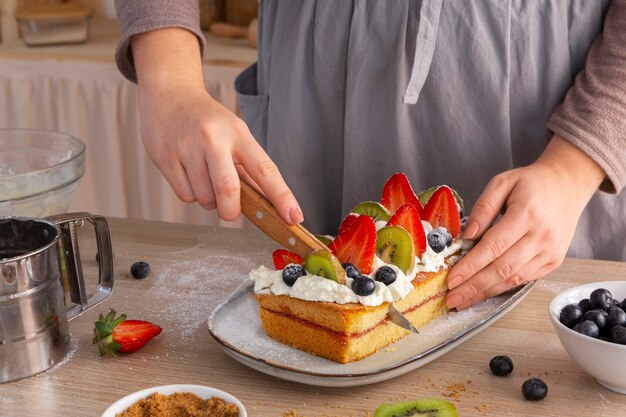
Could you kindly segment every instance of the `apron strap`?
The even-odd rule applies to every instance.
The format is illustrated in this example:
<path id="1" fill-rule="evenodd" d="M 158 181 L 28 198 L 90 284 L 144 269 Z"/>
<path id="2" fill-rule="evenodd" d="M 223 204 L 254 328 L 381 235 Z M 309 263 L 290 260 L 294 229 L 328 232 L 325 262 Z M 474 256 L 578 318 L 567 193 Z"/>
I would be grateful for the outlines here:
<path id="1" fill-rule="evenodd" d="M 415 104 L 423 87 L 431 65 L 435 47 L 441 8 L 442 4 L 442 0 L 423 0 L 420 9 L 419 25 L 416 42 L 415 54 L 410 79 L 406 91 L 402 98 L 402 102 L 406 104 Z"/>

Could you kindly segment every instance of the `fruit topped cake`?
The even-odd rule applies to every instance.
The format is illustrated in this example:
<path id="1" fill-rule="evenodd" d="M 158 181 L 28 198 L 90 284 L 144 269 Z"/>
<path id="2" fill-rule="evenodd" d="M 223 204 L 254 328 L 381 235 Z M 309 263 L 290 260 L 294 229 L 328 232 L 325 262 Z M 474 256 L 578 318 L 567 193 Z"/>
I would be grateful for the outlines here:
<path id="1" fill-rule="evenodd" d="M 407 335 L 408 331 L 388 321 L 387 314 L 390 302 L 418 328 L 447 312 L 445 297 L 447 290 L 446 276 L 449 270 L 471 246 L 471 242 L 460 238 L 463 203 L 456 192 L 444 185 L 431 188 L 416 196 L 405 174 L 396 173 L 386 181 L 380 202 L 370 201 L 359 204 L 343 220 L 335 236 L 317 236 L 327 245 L 329 250 L 317 250 L 304 259 L 285 249 L 278 249 L 273 254 L 274 268 L 261 267 L 250 272 L 259 306 L 262 324 L 267 335 L 281 342 L 305 351 L 343 363 L 361 359 Z"/>

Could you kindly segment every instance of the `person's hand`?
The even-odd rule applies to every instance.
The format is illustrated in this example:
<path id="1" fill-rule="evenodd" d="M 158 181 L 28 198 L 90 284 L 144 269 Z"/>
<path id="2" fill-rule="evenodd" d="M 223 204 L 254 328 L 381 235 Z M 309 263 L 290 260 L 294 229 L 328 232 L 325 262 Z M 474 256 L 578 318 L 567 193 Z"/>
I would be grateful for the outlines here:
<path id="1" fill-rule="evenodd" d="M 241 214 L 240 197 L 240 176 L 266 195 L 284 220 L 291 224 L 300 223 L 304 218 L 295 198 L 283 179 L 277 167 L 253 137 L 245 123 L 232 112 L 209 96 L 204 87 L 197 38 L 184 29 L 170 28 L 138 35 L 133 38 L 132 47 L 138 75 L 141 134 L 147 152 L 169 183 L 179 199 L 186 202 L 197 202 L 206 209 L 217 208 L 219 217 L 225 220 L 235 220 Z"/>
<path id="2" fill-rule="evenodd" d="M 526 167 L 510 170 L 498 175 L 491 180 L 473 207 L 462 237 L 480 241 L 450 270 L 448 282 L 447 306 L 460 310 L 528 282 L 544 276 L 559 266 L 563 261 L 582 211 L 604 177 L 602 169 L 582 151 L 560 138 L 554 137 L 546 150 L 536 162 Z"/>

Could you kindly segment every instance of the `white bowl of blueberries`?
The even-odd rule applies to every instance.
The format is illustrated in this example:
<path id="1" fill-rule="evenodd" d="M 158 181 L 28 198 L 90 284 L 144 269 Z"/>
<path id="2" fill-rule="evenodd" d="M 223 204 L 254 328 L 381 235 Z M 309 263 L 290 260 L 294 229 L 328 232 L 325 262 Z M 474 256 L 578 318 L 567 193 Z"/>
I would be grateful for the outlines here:
<path id="1" fill-rule="evenodd" d="M 550 317 L 557 334 L 566 351 L 582 369 L 594 377 L 603 386 L 618 393 L 626 394 L 626 281 L 611 281 L 586 284 L 569 289 L 556 296 L 552 301 L 549 308 Z"/>

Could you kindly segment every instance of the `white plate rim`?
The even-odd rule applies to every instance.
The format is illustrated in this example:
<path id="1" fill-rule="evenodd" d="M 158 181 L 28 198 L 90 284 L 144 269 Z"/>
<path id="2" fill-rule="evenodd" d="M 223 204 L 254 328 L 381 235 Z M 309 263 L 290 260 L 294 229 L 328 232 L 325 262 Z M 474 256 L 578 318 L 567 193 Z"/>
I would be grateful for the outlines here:
<path id="1" fill-rule="evenodd" d="M 209 332 L 222 350 L 236 360 L 245 365 L 264 373 L 288 380 L 318 386 L 350 386 L 367 384 L 377 382 L 397 376 L 417 368 L 437 358 L 482 331 L 512 309 L 528 295 L 537 281 L 532 281 L 511 293 L 505 301 L 484 317 L 437 345 L 427 350 L 419 352 L 408 358 L 404 358 L 393 365 L 378 369 L 364 372 L 335 374 L 331 373 L 318 373 L 298 368 L 294 366 L 285 366 L 251 354 L 242 350 L 222 339 L 214 328 L 216 318 L 221 311 L 238 298 L 253 290 L 253 283 L 245 283 L 232 293 L 223 303 L 216 307 L 209 317 L 207 323 Z"/>

